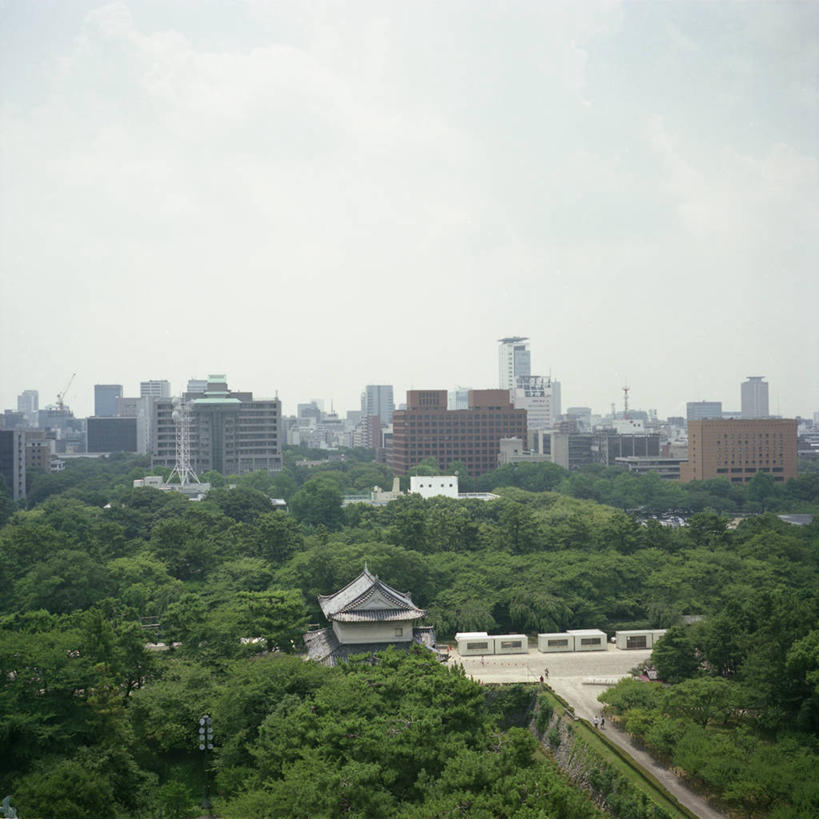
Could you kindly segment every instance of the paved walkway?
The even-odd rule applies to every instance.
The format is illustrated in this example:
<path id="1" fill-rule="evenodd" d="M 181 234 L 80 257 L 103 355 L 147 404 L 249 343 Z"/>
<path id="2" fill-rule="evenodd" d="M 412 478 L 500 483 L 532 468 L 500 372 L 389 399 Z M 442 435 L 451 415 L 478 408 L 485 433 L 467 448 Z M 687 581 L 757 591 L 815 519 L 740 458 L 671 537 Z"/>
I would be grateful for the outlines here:
<path id="1" fill-rule="evenodd" d="M 448 663 L 462 665 L 467 676 L 486 683 L 538 682 L 542 674 L 550 687 L 573 707 L 577 716 L 590 721 L 601 713 L 602 706 L 597 699 L 598 695 L 624 677 L 629 676 L 632 669 L 650 656 L 651 650 L 622 651 L 609 644 L 606 651 L 543 654 L 535 648 L 530 648 L 528 654 L 512 655 L 490 655 L 482 657 L 461 657 L 453 645 Z M 646 752 L 636 747 L 628 734 L 607 724 L 605 734 L 654 777 L 687 808 L 703 819 L 721 819 L 723 815 L 710 806 L 703 798 L 689 789 L 680 778 L 657 762 Z"/>

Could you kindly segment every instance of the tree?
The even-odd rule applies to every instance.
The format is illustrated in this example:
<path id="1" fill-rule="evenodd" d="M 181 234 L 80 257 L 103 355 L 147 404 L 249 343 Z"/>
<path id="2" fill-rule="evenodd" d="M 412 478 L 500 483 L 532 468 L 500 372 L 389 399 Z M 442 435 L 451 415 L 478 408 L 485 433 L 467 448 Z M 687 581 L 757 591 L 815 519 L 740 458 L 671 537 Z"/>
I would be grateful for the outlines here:
<path id="1" fill-rule="evenodd" d="M 240 627 L 247 629 L 247 637 L 264 637 L 267 652 L 276 650 L 288 653 L 294 651 L 297 644 L 301 644 L 301 637 L 307 625 L 307 613 L 301 594 L 296 590 L 269 589 L 262 592 L 241 592 L 238 597 Z"/>
<path id="2" fill-rule="evenodd" d="M 651 660 L 661 679 L 673 683 L 680 682 L 695 675 L 699 667 L 699 660 L 697 656 L 695 644 L 691 634 L 684 626 L 671 626 L 652 650 Z"/>
<path id="3" fill-rule="evenodd" d="M 283 563 L 296 553 L 304 548 L 304 539 L 294 518 L 281 512 L 269 512 L 256 519 L 253 531 L 253 541 L 254 554 L 277 565 Z"/>
<path id="4" fill-rule="evenodd" d="M 342 521 L 342 494 L 336 482 L 324 475 L 319 475 L 307 481 L 301 489 L 293 495 L 289 503 L 289 508 L 298 521 L 314 526 L 322 525 L 331 531 L 338 529 Z"/>
<path id="5" fill-rule="evenodd" d="M 260 516 L 271 512 L 271 505 L 270 498 L 263 492 L 249 486 L 239 486 L 234 488 L 213 489 L 207 494 L 206 503 L 215 505 L 223 513 L 234 520 L 247 523 L 252 523 Z"/>

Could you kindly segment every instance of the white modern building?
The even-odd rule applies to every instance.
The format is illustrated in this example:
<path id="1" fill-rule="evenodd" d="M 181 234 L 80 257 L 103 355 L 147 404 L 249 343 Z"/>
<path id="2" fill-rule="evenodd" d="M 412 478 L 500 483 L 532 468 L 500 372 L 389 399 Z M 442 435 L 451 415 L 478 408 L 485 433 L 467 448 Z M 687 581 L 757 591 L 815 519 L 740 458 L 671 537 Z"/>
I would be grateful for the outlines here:
<path id="1" fill-rule="evenodd" d="M 500 389 L 512 390 L 516 385 L 518 376 L 529 376 L 531 372 L 531 357 L 527 337 L 508 337 L 499 340 L 499 385 Z"/>
<path id="2" fill-rule="evenodd" d="M 769 385 L 764 380 L 765 376 L 749 376 L 746 381 L 741 384 L 741 415 L 743 419 L 769 418 Z"/>
<path id="3" fill-rule="evenodd" d="M 515 385 L 510 391 L 510 400 L 516 409 L 525 409 L 527 413 L 527 430 L 550 429 L 561 415 L 561 394 L 560 383 L 548 377 L 527 375 L 519 375 L 517 379 Z"/>
<path id="4" fill-rule="evenodd" d="M 161 398 L 163 399 L 171 397 L 171 389 L 169 380 L 150 380 L 140 382 L 140 397 Z"/>
<path id="5" fill-rule="evenodd" d="M 38 390 L 28 389 L 22 392 L 17 398 L 17 411 L 23 413 L 26 421 L 30 426 L 34 426 L 36 419 L 36 414 L 39 408 L 39 395 Z"/>
<path id="6" fill-rule="evenodd" d="M 425 499 L 439 496 L 443 496 L 457 499 L 459 497 L 458 476 L 454 475 L 452 476 L 411 476 L 410 481 L 410 493 L 420 494 Z"/>

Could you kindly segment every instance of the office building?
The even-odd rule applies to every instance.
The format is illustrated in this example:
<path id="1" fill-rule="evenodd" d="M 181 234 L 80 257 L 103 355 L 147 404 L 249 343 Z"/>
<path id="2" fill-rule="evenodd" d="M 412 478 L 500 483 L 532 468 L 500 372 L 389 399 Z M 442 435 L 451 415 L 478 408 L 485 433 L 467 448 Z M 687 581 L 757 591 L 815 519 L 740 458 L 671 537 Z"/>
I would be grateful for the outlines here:
<path id="1" fill-rule="evenodd" d="M 282 467 L 281 447 L 282 435 L 281 403 L 279 399 L 254 399 L 252 392 L 230 392 L 224 375 L 211 375 L 207 381 L 205 392 L 186 393 L 191 467 L 199 474 L 212 470 L 228 475 L 261 471 L 276 472 Z M 176 443 L 177 423 L 173 417 L 175 406 L 171 399 L 152 399 L 151 428 L 152 465 L 173 467 L 176 462 Z"/>
<path id="2" fill-rule="evenodd" d="M 578 432 L 592 432 L 592 410 L 588 407 L 569 407 L 566 412 L 567 420 L 573 420 L 575 423 L 575 427 Z"/>
<path id="3" fill-rule="evenodd" d="M 660 457 L 660 437 L 658 433 L 650 433 L 642 431 L 632 433 L 609 430 L 594 432 L 591 446 L 593 462 L 608 466 L 614 466 L 617 458 L 646 457 Z"/>
<path id="4" fill-rule="evenodd" d="M 363 416 L 378 416 L 382 425 L 387 426 L 392 423 L 394 408 L 393 385 L 367 385 L 362 395 L 362 410 Z"/>
<path id="5" fill-rule="evenodd" d="M 797 476 L 797 421 L 789 419 L 718 420 L 689 421 L 688 426 L 688 462 L 681 465 L 680 478 L 683 482 L 723 477 L 734 483 L 748 483 L 757 472 L 770 473 L 775 481 L 780 483 Z"/>
<path id="6" fill-rule="evenodd" d="M 516 386 L 518 376 L 531 376 L 531 359 L 527 337 L 507 337 L 499 340 L 499 389 L 511 390 Z"/>
<path id="7" fill-rule="evenodd" d="M 457 387 L 453 390 L 450 390 L 448 394 L 448 403 L 447 408 L 450 410 L 457 410 L 468 409 L 469 403 L 469 394 L 471 387 L 464 388 L 462 387 Z"/>
<path id="8" fill-rule="evenodd" d="M 560 382 L 552 381 L 550 377 L 523 375 L 518 377 L 514 388 L 510 390 L 510 398 L 515 408 L 527 410 L 527 429 L 549 429 L 561 415 L 561 405 Z"/>
<path id="9" fill-rule="evenodd" d="M 741 384 L 741 413 L 742 419 L 769 418 L 769 385 L 764 380 L 764 376 L 749 376 L 746 381 Z"/>
<path id="10" fill-rule="evenodd" d="M 0 429 L 10 430 L 15 429 L 24 429 L 29 425 L 23 412 L 6 409 L 0 419 Z"/>
<path id="11" fill-rule="evenodd" d="M 204 393 L 208 387 L 208 379 L 197 379 L 193 378 L 188 380 L 187 385 L 187 393 Z"/>
<path id="12" fill-rule="evenodd" d="M 17 501 L 26 497 L 26 465 L 25 432 L 21 430 L 0 430 L 0 475 L 4 479 L 7 490 L 12 500 Z"/>
<path id="13" fill-rule="evenodd" d="M 97 417 L 115 417 L 117 413 L 117 402 L 123 395 L 123 390 L 122 385 L 114 384 L 99 384 L 94 386 L 94 402 L 95 410 L 94 415 Z"/>
<path id="14" fill-rule="evenodd" d="M 17 411 L 23 414 L 25 420 L 29 426 L 33 426 L 36 420 L 36 413 L 39 408 L 39 395 L 38 390 L 29 389 L 22 392 L 17 398 Z"/>
<path id="15" fill-rule="evenodd" d="M 547 448 L 552 462 L 568 470 L 573 471 L 593 462 L 592 453 L 592 445 L 593 437 L 592 433 L 564 432 L 557 430 L 552 430 L 542 435 L 540 442 L 541 451 L 545 452 Z"/>
<path id="16" fill-rule="evenodd" d="M 398 474 L 403 474 L 426 458 L 434 458 L 442 469 L 458 461 L 465 465 L 469 475 L 476 476 L 497 469 L 501 438 L 516 437 L 527 440 L 526 411 L 514 408 L 510 402 L 508 390 L 470 390 L 469 408 L 465 410 L 447 410 L 448 397 L 446 390 L 412 390 L 407 392 L 407 409 L 395 411 L 393 418 L 393 432 L 387 457 L 389 466 Z"/>
<path id="17" fill-rule="evenodd" d="M 25 433 L 25 448 L 26 470 L 37 469 L 46 472 L 50 472 L 52 459 L 56 442 L 43 430 L 27 429 Z"/>
<path id="18" fill-rule="evenodd" d="M 170 398 L 171 394 L 170 381 L 164 380 L 150 380 L 140 382 L 140 397 L 143 398 L 147 397 L 152 398 Z"/>
<path id="19" fill-rule="evenodd" d="M 710 419 L 721 419 L 723 414 L 722 406 L 722 402 L 716 401 L 699 401 L 695 402 L 687 402 L 686 407 L 686 421 Z"/>
<path id="20" fill-rule="evenodd" d="M 683 458 L 643 456 L 616 457 L 614 465 L 623 467 L 633 474 L 642 475 L 652 473 L 663 479 L 672 480 L 680 480 L 681 465 L 685 463 L 687 459 Z"/>
<path id="21" fill-rule="evenodd" d="M 137 416 L 130 417 L 88 417 L 86 430 L 87 452 L 92 453 L 123 452 L 138 452 L 137 435 Z"/>

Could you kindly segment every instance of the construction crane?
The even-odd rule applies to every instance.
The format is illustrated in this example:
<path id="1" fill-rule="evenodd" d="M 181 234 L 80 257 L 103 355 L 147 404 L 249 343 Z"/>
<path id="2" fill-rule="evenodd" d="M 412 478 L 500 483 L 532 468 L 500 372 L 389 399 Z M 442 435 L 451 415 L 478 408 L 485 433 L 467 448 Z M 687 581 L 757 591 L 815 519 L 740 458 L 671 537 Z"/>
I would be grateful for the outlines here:
<path id="1" fill-rule="evenodd" d="M 58 392 L 56 406 L 59 411 L 64 411 L 64 399 L 77 373 L 73 373 L 68 381 L 68 382 L 61 392 Z"/>

